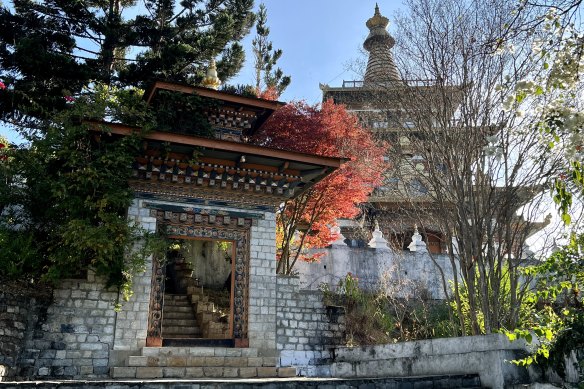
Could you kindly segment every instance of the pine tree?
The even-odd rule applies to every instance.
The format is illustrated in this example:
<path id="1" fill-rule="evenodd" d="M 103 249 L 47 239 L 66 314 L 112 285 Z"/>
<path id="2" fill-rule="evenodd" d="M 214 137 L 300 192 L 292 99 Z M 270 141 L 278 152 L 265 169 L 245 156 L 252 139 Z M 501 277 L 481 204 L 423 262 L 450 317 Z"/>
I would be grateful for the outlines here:
<path id="1" fill-rule="evenodd" d="M 0 187 L 0 228 L 0 280 L 5 276 L 55 280 L 73 275 L 90 268 L 128 296 L 131 286 L 131 275 L 141 270 L 147 257 L 159 242 L 155 237 L 128 224 L 125 212 L 135 195 L 128 185 L 133 158 L 141 144 L 138 136 L 97 141 L 81 118 L 87 117 L 115 121 L 145 129 L 154 127 L 162 129 L 176 118 L 158 107 L 146 107 L 139 89 L 155 78 L 197 84 L 212 59 L 218 59 L 219 76 L 225 80 L 234 75 L 242 65 L 244 56 L 239 42 L 254 23 L 253 0 L 129 0 L 12 0 L 12 7 L 0 7 L 0 122 L 14 123 L 31 140 L 30 147 L 7 148 L 5 140 L 0 140 Z M 197 97 L 175 94 L 174 98 L 189 106 Z M 134 251 L 137 241 L 145 243 L 142 250 Z M 197 132 L 205 129 L 204 125 L 195 125 Z M 14 210 L 10 216 L 5 210 Z"/>
<path id="2" fill-rule="evenodd" d="M 12 0 L 12 7 L 0 7 L 0 78 L 7 87 L 0 94 L 0 120 L 14 124 L 22 128 L 34 128 L 39 119 L 44 119 L 65 107 L 67 96 L 79 94 L 83 87 L 93 82 L 119 86 L 144 86 L 155 78 L 181 82 L 195 83 L 201 78 L 210 59 L 219 57 L 217 63 L 220 78 L 225 81 L 237 73 L 244 62 L 244 52 L 239 42 L 249 31 L 255 19 L 252 0 L 144 0 L 144 7 L 138 8 L 136 0 L 48 0 L 41 2 L 30 0 Z"/>
<path id="3" fill-rule="evenodd" d="M 267 24 L 267 11 L 264 4 L 260 4 L 257 16 L 256 35 L 252 43 L 255 62 L 255 87 L 261 97 L 264 94 L 272 94 L 276 98 L 283 93 L 291 81 L 290 76 L 284 76 L 283 71 L 279 68 L 274 69 L 275 64 L 280 58 L 283 50 L 279 49 L 274 50 L 271 42 L 268 38 L 270 30 Z"/>
<path id="4" fill-rule="evenodd" d="M 252 11 L 253 0 L 209 0 L 202 4 L 201 0 L 184 0 L 180 2 L 180 10 L 176 12 L 176 0 L 145 0 L 147 14 L 138 16 L 135 20 L 136 46 L 146 48 L 137 57 L 137 61 L 130 64 L 121 75 L 121 79 L 134 84 L 154 78 L 160 78 L 173 81 L 194 83 L 203 76 L 203 71 L 210 59 L 220 55 L 217 65 L 219 78 L 224 81 L 235 75 L 241 69 L 245 57 L 243 48 L 238 42 L 248 33 L 256 17 Z"/>

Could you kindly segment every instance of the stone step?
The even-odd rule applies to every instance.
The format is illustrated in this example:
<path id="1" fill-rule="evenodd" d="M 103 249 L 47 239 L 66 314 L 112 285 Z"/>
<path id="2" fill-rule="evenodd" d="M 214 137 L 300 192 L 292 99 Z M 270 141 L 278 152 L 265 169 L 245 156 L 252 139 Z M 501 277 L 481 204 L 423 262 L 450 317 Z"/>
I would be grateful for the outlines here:
<path id="1" fill-rule="evenodd" d="M 171 310 L 165 310 L 163 320 L 165 321 L 169 319 L 172 320 L 194 320 L 194 315 L 191 310 L 191 312 L 175 312 Z"/>
<path id="2" fill-rule="evenodd" d="M 167 298 L 178 300 L 187 300 L 187 297 L 189 297 L 185 294 L 181 294 L 165 293 L 164 295 L 166 299 Z"/>
<path id="3" fill-rule="evenodd" d="M 200 338 L 203 334 L 199 331 L 190 332 L 172 333 L 168 333 L 163 331 L 164 340 L 165 339 L 193 339 Z"/>
<path id="4" fill-rule="evenodd" d="M 191 304 L 187 302 L 183 302 L 179 303 L 171 303 L 169 304 L 165 303 L 164 306 L 163 310 L 166 311 L 175 311 L 175 308 L 190 308 L 192 312 L 193 310 L 193 308 Z"/>
<path id="5" fill-rule="evenodd" d="M 143 357 L 145 356 L 130 357 L 129 366 L 145 366 L 168 367 L 184 366 L 189 367 L 214 367 L 218 366 L 233 367 L 275 367 L 278 361 L 277 358 L 271 357 L 222 356 L 159 356 Z"/>
<path id="6" fill-rule="evenodd" d="M 257 357 L 235 356 L 193 356 L 189 355 L 179 356 L 169 356 L 160 355 L 156 356 L 130 356 L 128 359 L 128 366 L 133 367 L 222 367 L 276 367 L 277 362 L 277 358 L 271 357 Z"/>
<path id="7" fill-rule="evenodd" d="M 141 351 L 142 356 L 203 356 L 244 357 L 258 357 L 258 350 L 254 348 L 235 348 L 213 347 L 143 347 Z"/>
<path id="8" fill-rule="evenodd" d="M 181 299 L 175 298 L 170 298 L 164 297 L 164 304 L 165 306 L 176 305 L 185 305 L 185 306 L 190 304 L 190 301 L 186 295 L 184 296 L 180 296 L 185 298 Z"/>
<path id="9" fill-rule="evenodd" d="M 193 309 L 191 305 L 187 305 L 189 306 L 165 306 L 163 309 L 163 316 L 168 312 L 175 312 L 173 313 L 182 312 L 188 312 L 192 314 L 193 314 Z"/>
<path id="10" fill-rule="evenodd" d="M 165 307 L 178 306 L 190 306 L 191 304 L 189 300 L 176 300 L 172 299 L 166 300 L 165 298 L 164 305 Z"/>
<path id="11" fill-rule="evenodd" d="M 195 326 L 191 327 L 187 326 L 166 326 L 163 321 L 162 327 L 162 331 L 163 337 L 167 334 L 189 334 L 199 332 L 200 334 L 200 328 Z"/>
<path id="12" fill-rule="evenodd" d="M 162 325 L 163 329 L 165 327 L 185 326 L 183 327 L 197 327 L 197 323 L 193 316 L 189 318 L 170 318 L 166 315 L 164 315 Z"/>
<path id="13" fill-rule="evenodd" d="M 180 366 L 176 367 L 137 367 L 115 367 L 111 368 L 110 375 L 114 378 L 136 378 L 140 379 L 159 378 L 274 378 L 278 377 L 285 378 L 296 377 L 296 368 L 278 367 L 237 367 L 217 366 L 195 367 L 184 367 Z"/>
<path id="14" fill-rule="evenodd" d="M 161 332 L 163 338 L 189 338 L 202 337 L 202 331 L 199 327 L 193 328 L 188 328 L 180 329 L 172 328 L 168 329 L 163 327 Z"/>

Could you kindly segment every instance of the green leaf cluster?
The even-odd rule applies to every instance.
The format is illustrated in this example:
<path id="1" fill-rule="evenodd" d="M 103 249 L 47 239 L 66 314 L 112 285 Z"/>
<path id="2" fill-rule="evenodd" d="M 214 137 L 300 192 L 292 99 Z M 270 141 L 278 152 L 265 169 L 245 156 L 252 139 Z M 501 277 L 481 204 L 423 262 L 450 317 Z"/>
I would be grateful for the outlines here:
<path id="1" fill-rule="evenodd" d="M 537 338 L 536 347 L 533 354 L 513 362 L 525 366 L 534 363 L 539 363 L 552 366 L 556 372 L 562 376 L 564 372 L 564 356 L 569 355 L 570 351 L 584 347 L 584 298 L 581 292 L 584 285 L 584 234 L 572 234 L 569 243 L 551 255 L 548 259 L 537 265 L 529 267 L 524 270 L 526 275 L 535 277 L 536 286 L 524 301 L 524 305 L 527 310 L 518 329 L 506 333 L 510 340 L 523 339 L 531 344 Z"/>
<path id="2" fill-rule="evenodd" d="M 127 183 L 132 173 L 132 164 L 141 146 L 140 136 L 113 137 L 105 126 L 99 131 L 91 131 L 85 118 L 102 118 L 106 115 L 112 119 L 130 120 L 145 127 L 151 120 L 141 100 L 139 91 L 123 90 L 96 85 L 94 90 L 71 104 L 70 110 L 57 114 L 51 121 L 46 121 L 41 135 L 30 138 L 30 147 L 14 149 L 10 161 L 4 161 L 11 178 L 5 182 L 10 194 L 3 199 L 3 211 L 0 226 L 0 276 L 24 276 L 35 279 L 44 279 L 55 282 L 60 279 L 81 276 L 89 269 L 105 279 L 108 286 L 119 287 L 128 298 L 131 290 L 132 275 L 143 270 L 145 259 L 153 253 L 162 253 L 160 239 L 128 222 L 126 213 L 135 196 Z"/>

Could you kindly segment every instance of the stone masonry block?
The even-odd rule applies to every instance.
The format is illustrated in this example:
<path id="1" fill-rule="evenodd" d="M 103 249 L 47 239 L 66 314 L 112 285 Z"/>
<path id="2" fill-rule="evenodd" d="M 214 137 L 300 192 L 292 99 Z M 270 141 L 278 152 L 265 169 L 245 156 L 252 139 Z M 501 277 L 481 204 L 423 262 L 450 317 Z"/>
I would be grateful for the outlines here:
<path id="1" fill-rule="evenodd" d="M 242 367 L 240 368 L 239 369 L 239 378 L 252 378 L 257 377 L 257 369 L 254 367 Z"/>
<path id="2" fill-rule="evenodd" d="M 223 368 L 224 367 L 203 367 L 203 372 L 205 377 L 218 378 L 222 378 L 224 373 Z"/>
<path id="3" fill-rule="evenodd" d="M 136 367 L 112 367 L 110 371 L 110 374 L 112 378 L 136 378 Z"/>
<path id="4" fill-rule="evenodd" d="M 278 372 L 276 367 L 258 367 L 257 369 L 258 377 L 276 377 L 278 376 Z"/>
<path id="5" fill-rule="evenodd" d="M 223 366 L 225 362 L 225 358 L 223 357 L 206 357 L 204 362 L 206 366 Z"/>
<path id="6" fill-rule="evenodd" d="M 204 377 L 203 367 L 186 367 L 185 372 L 185 378 L 199 378 Z"/>
<path id="7" fill-rule="evenodd" d="M 159 367 L 137 367 L 136 370 L 136 378 L 162 378 L 163 376 L 163 368 Z"/>
<path id="8" fill-rule="evenodd" d="M 242 357 L 225 357 L 224 364 L 224 366 L 229 367 L 247 367 L 248 365 L 248 358 Z"/>
<path id="9" fill-rule="evenodd" d="M 285 378 L 297 377 L 296 376 L 297 374 L 296 369 L 295 367 L 279 367 L 278 370 L 278 377 Z"/>
<path id="10" fill-rule="evenodd" d="M 188 356 L 168 356 L 167 359 L 167 363 L 169 367 L 183 367 L 187 365 Z"/>
<path id="11" fill-rule="evenodd" d="M 248 359 L 248 367 L 258 367 L 262 366 L 263 359 L 260 357 L 251 357 L 249 358 Z"/>
<path id="12" fill-rule="evenodd" d="M 184 378 L 186 375 L 186 368 L 182 367 L 164 367 L 163 370 L 163 377 L 166 378 Z"/>
<path id="13" fill-rule="evenodd" d="M 223 377 L 226 378 L 236 378 L 239 376 L 239 372 L 237 367 L 224 367 L 223 370 Z"/>
<path id="14" fill-rule="evenodd" d="M 193 356 L 189 356 L 188 359 L 187 366 L 204 366 L 205 364 L 205 358 L 207 357 Z"/>

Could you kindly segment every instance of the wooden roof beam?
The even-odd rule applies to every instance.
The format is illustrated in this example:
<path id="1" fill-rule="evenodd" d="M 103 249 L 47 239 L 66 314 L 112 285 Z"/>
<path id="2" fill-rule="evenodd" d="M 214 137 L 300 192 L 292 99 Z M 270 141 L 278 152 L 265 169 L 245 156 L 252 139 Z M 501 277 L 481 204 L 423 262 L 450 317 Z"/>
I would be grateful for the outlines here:
<path id="1" fill-rule="evenodd" d="M 187 135 L 165 132 L 154 131 L 142 135 L 144 139 L 194 146 L 204 147 L 212 149 L 229 151 L 244 154 L 255 155 L 283 160 L 284 164 L 288 161 L 299 162 L 324 166 L 332 168 L 339 168 L 342 163 L 347 161 L 347 159 L 338 157 L 327 157 L 266 147 L 247 144 L 216 139 L 212 139 Z M 102 126 L 108 127 L 110 133 L 126 136 L 141 132 L 140 128 L 132 127 L 116 123 L 98 122 L 87 122 L 94 130 L 98 130 Z"/>

